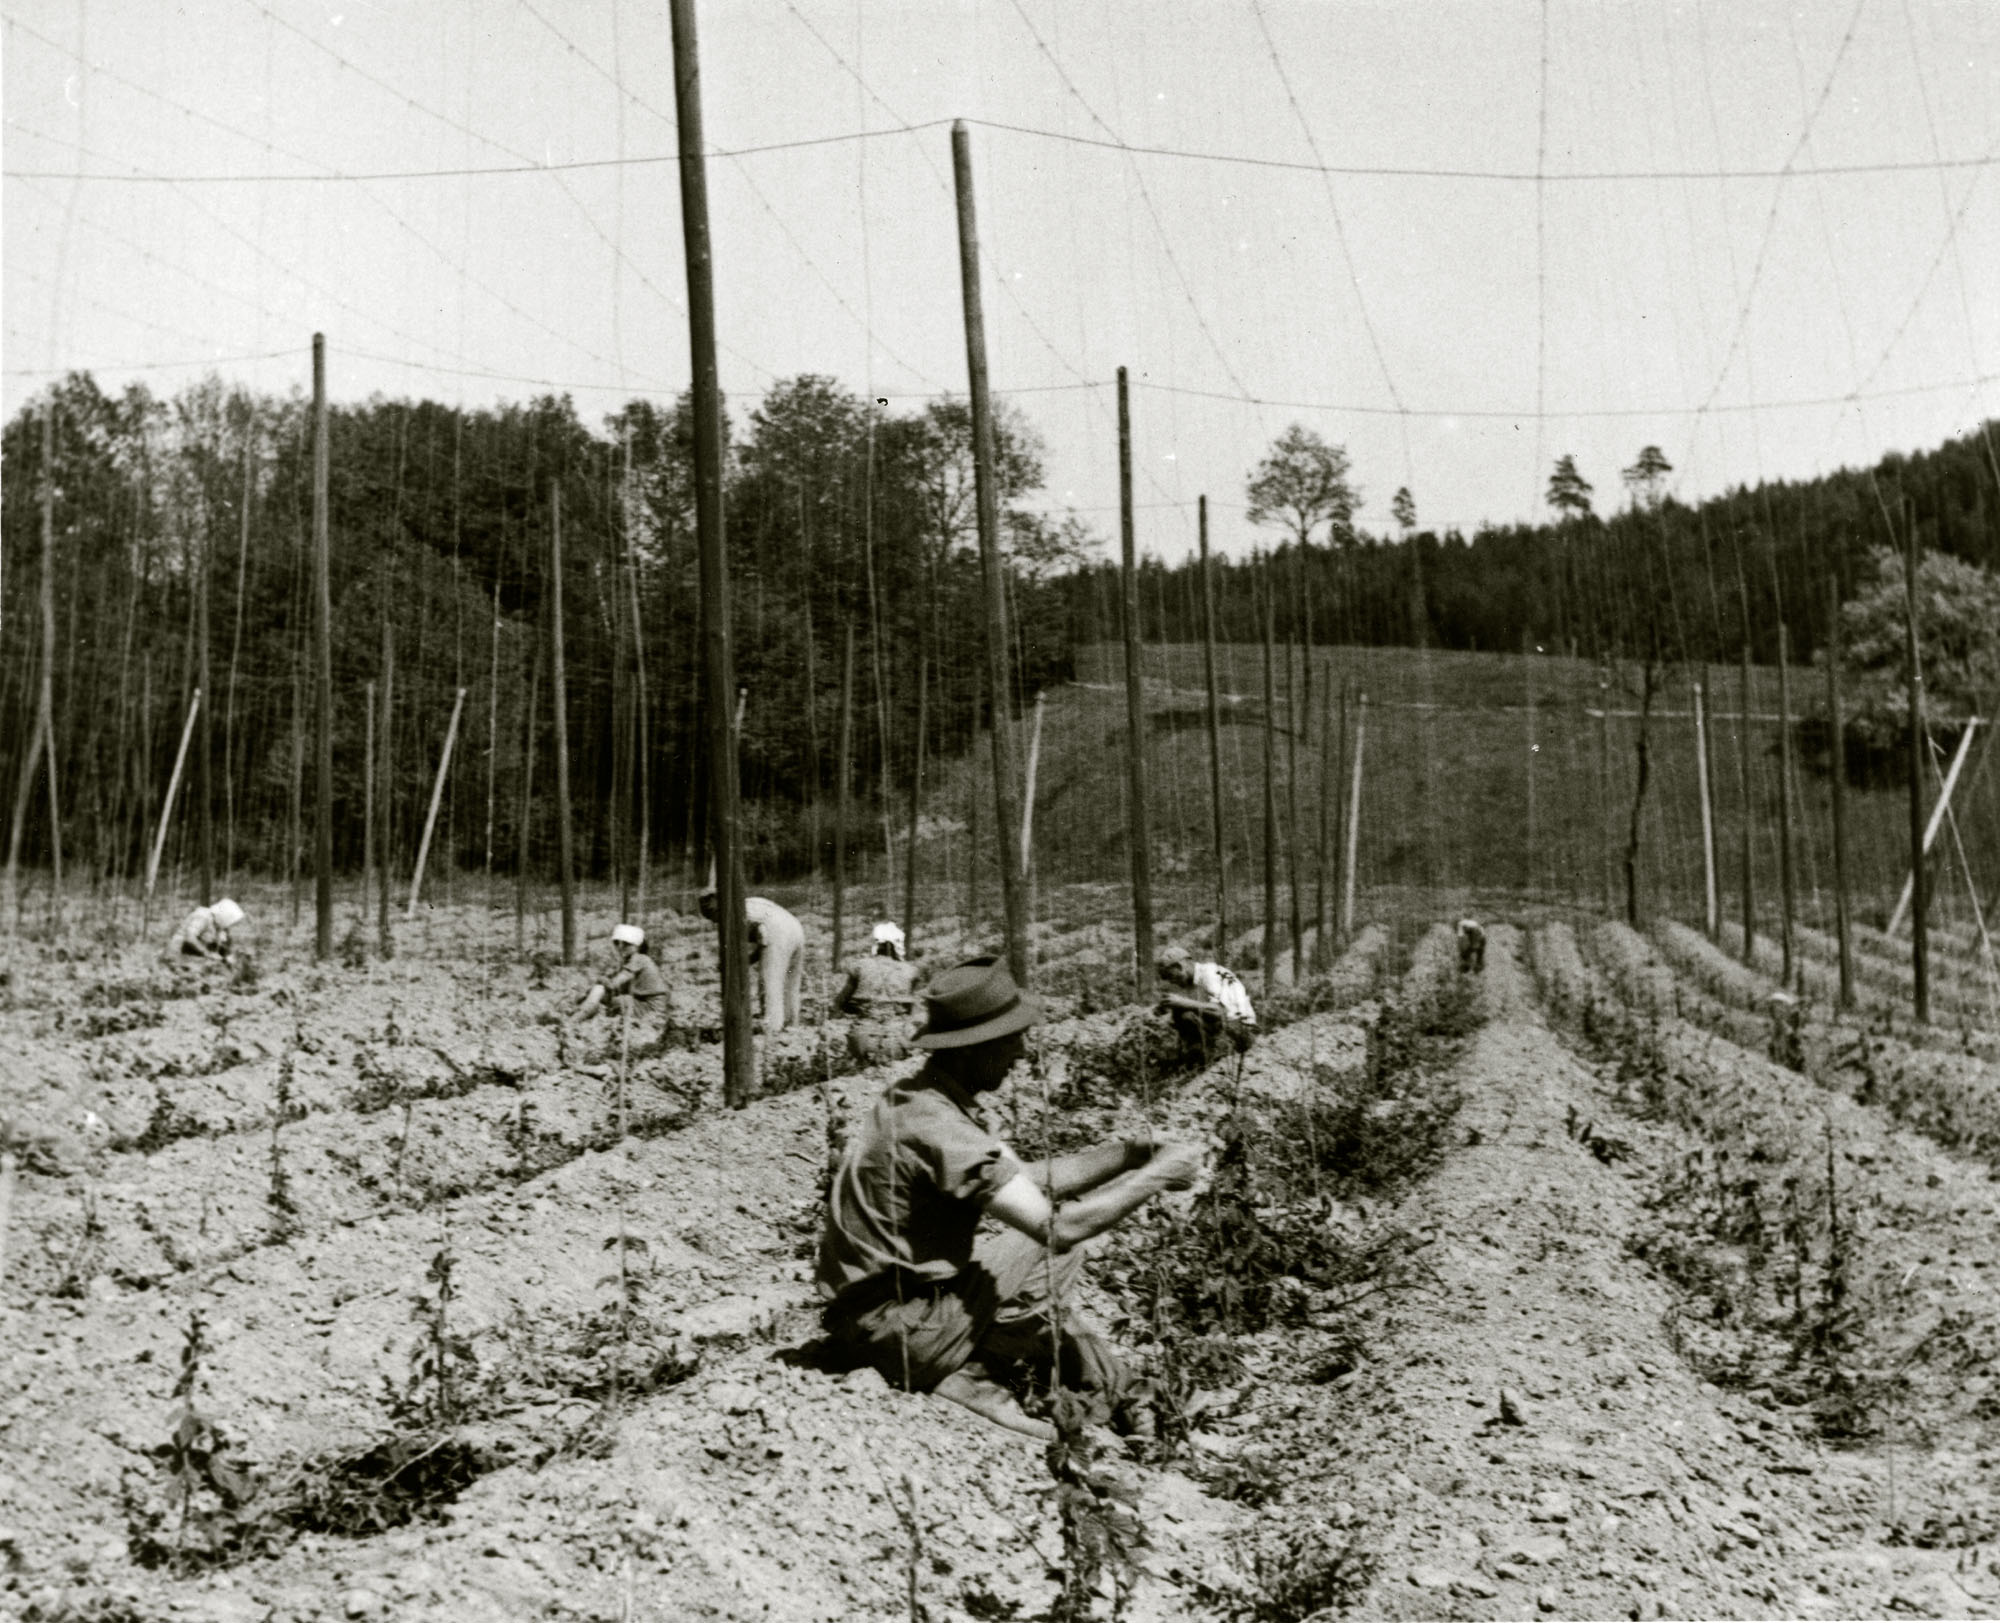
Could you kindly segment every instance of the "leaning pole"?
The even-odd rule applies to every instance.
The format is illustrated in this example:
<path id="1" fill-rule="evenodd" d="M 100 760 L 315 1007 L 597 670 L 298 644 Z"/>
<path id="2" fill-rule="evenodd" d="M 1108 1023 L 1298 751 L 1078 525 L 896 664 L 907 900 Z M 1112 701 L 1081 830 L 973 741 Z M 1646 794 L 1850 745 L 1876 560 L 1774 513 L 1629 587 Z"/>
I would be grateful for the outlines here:
<path id="1" fill-rule="evenodd" d="M 999 548 L 993 426 L 990 406 L 969 134 L 962 119 L 953 123 L 952 136 L 962 291 L 974 449 L 977 523 L 986 618 L 986 644 L 997 818 L 996 840 L 1003 899 L 1009 965 L 1017 983 L 1025 987 L 1030 977 L 1026 944 L 1025 899 L 1017 846 L 1020 819 L 1010 726 L 1004 586 Z"/>
<path id="2" fill-rule="evenodd" d="M 715 333 L 712 254 L 709 230 L 696 24 L 694 0 L 670 0 L 691 355 L 696 509 L 707 703 L 710 809 L 718 906 L 724 1038 L 724 1102 L 739 1109 L 750 1101 L 755 1067 L 750 1015 L 744 880 L 740 834 L 736 727 L 730 696 L 736 692 L 722 501 L 722 420 Z"/>

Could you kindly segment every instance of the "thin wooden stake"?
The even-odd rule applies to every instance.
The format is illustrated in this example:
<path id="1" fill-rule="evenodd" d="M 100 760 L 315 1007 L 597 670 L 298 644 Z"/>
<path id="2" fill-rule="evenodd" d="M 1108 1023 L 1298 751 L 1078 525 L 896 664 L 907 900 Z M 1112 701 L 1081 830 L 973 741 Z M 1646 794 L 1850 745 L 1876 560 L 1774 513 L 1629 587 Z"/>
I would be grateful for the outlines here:
<path id="1" fill-rule="evenodd" d="M 1315 925 L 1313 969 L 1323 969 L 1331 960 L 1332 937 L 1330 908 L 1329 871 L 1334 859 L 1331 845 L 1340 786 L 1334 751 L 1334 712 L 1330 666 L 1322 671 L 1320 686 L 1320 759 L 1318 824 L 1316 850 Z"/>
<path id="2" fill-rule="evenodd" d="M 1303 723 L 1297 707 L 1297 680 L 1293 634 L 1288 630 L 1285 649 L 1287 724 L 1286 735 L 1286 816 L 1288 840 L 1288 876 L 1287 880 L 1291 950 L 1291 979 L 1295 985 L 1302 975 L 1303 931 L 1300 891 L 1300 835 L 1297 782 L 1297 763 L 1299 732 Z"/>
<path id="3" fill-rule="evenodd" d="M 1712 940 L 1719 929 L 1719 902 L 1713 792 L 1710 770 L 1709 735 L 1703 682 L 1697 679 L 1692 685 L 1698 796 L 1700 804 L 1704 874 L 1705 930 Z"/>
<path id="4" fill-rule="evenodd" d="M 1141 632 L 1132 489 L 1131 432 L 1127 368 L 1120 366 L 1117 371 L 1119 479 L 1121 526 L 1121 614 L 1124 642 L 1128 740 L 1128 835 L 1134 923 L 1133 972 L 1136 999 L 1145 1000 L 1154 979 L 1153 922 L 1147 795 L 1145 715 L 1141 668 Z"/>
<path id="5" fill-rule="evenodd" d="M 379 757 L 374 770 L 379 791 L 376 812 L 379 822 L 376 841 L 377 856 L 375 896 L 378 953 L 385 962 L 394 957 L 394 942 L 391 921 L 391 872 L 394 862 L 392 842 L 394 788 L 392 731 L 395 664 L 392 625 L 385 608 L 382 619 L 380 718 L 376 741 Z"/>
<path id="6" fill-rule="evenodd" d="M 1828 576 L 1829 624 L 1827 655 L 1828 712 L 1830 728 L 1830 774 L 1836 916 L 1839 957 L 1839 1007 L 1846 1011 L 1854 1006 L 1854 984 L 1847 865 L 1846 788 L 1846 748 L 1839 675 L 1842 652 L 1842 633 L 1838 579 Z"/>
<path id="7" fill-rule="evenodd" d="M 315 922 L 315 960 L 324 963 L 333 955 L 333 797 L 332 626 L 328 492 L 330 446 L 326 396 L 325 338 L 316 332 L 313 337 L 313 465 L 312 514 L 314 562 L 316 715 Z"/>
<path id="8" fill-rule="evenodd" d="M 831 960 L 837 970 L 844 961 L 844 926 L 847 830 L 849 821 L 853 747 L 853 711 L 855 668 L 855 629 L 851 617 L 845 627 L 840 729 L 837 760 L 836 815 L 832 883 Z"/>
<path id="9" fill-rule="evenodd" d="M 1524 630 L 1522 640 L 1527 750 L 1525 768 L 1526 814 L 1526 887 L 1532 895 L 1538 882 L 1536 861 L 1537 837 L 1537 775 L 1538 753 L 1535 672 L 1535 648 L 1532 632 Z"/>
<path id="10" fill-rule="evenodd" d="M 1039 689 L 1036 696 L 1027 764 L 1020 845 L 1020 864 L 1022 875 L 1032 883 L 1033 821 L 1046 692 Z"/>
<path id="11" fill-rule="evenodd" d="M 1205 494 L 1198 498 L 1198 525 L 1202 590 L 1203 646 L 1208 725 L 1212 838 L 1216 902 L 1215 950 L 1221 955 L 1228 940 L 1228 893 L 1216 649 L 1213 568 L 1208 545 L 1207 499 Z"/>
<path id="12" fill-rule="evenodd" d="M 211 715 L 204 715 L 198 723 L 195 791 L 198 802 L 197 831 L 199 889 L 205 903 L 215 897 L 214 756 Z M 211 661 L 211 570 L 213 549 L 211 527 L 203 522 L 197 535 L 198 560 L 191 585 L 195 594 L 194 634 L 196 641 L 197 684 L 204 692 L 213 692 Z"/>
<path id="13" fill-rule="evenodd" d="M 1610 662 L 1608 654 L 1600 668 L 1599 742 L 1597 768 L 1598 790 L 1598 827 L 1600 852 L 1601 904 L 1603 913 L 1609 917 L 1612 904 L 1611 805 L 1610 798 Z"/>
<path id="14" fill-rule="evenodd" d="M 1974 734 L 1982 718 L 1969 718 L 1949 766 L 1941 781 L 1939 798 L 1931 809 L 1923 830 L 1922 848 L 1926 856 L 1935 843 L 1949 813 L 1951 801 L 1960 775 L 1969 755 Z M 1913 901 L 1914 874 L 1906 879 L 1884 933 L 1892 935 L 1899 931 Z"/>
<path id="15" fill-rule="evenodd" d="M 1795 977 L 1794 954 L 1795 898 L 1791 834 L 1789 664 L 1788 628 L 1781 619 L 1778 628 L 1779 662 L 1779 831 L 1780 853 L 1782 986 L 1792 987 Z"/>
<path id="16" fill-rule="evenodd" d="M 1263 832 L 1264 922 L 1262 944 L 1262 991 L 1267 996 L 1275 989 L 1278 948 L 1277 861 L 1278 838 L 1276 800 L 1274 593 L 1270 560 L 1266 558 L 1259 572 L 1262 590 L 1263 676 L 1264 723 Z"/>
<path id="17" fill-rule="evenodd" d="M 405 917 L 414 918 L 425 872 L 428 854 L 445 785 L 447 780 L 457 732 L 467 690 L 461 686 L 457 692 L 420 842 Z"/>
<path id="18" fill-rule="evenodd" d="M 1344 890 L 1341 925 L 1343 940 L 1351 938 L 1354 920 L 1358 850 L 1358 836 L 1362 788 L 1366 706 L 1367 698 L 1364 690 L 1357 695 L 1351 784 L 1345 842 Z"/>
<path id="19" fill-rule="evenodd" d="M 920 826 L 928 717 L 929 658 L 927 649 L 919 659 L 918 702 L 909 797 L 908 834 L 904 871 L 904 890 L 902 918 L 908 948 L 914 950 L 917 922 L 916 899 Z"/>
<path id="20" fill-rule="evenodd" d="M 181 780 L 203 694 L 198 687 L 193 693 L 177 752 L 146 872 L 145 896 L 149 904 L 154 891 L 159 866 L 170 823 L 175 798 Z M 202 900 L 204 905 L 214 898 L 205 896 Z"/>
<path id="21" fill-rule="evenodd" d="M 561 483 L 559 477 L 550 483 L 550 557 L 548 585 L 551 683 L 554 730 L 562 939 L 562 961 L 566 966 L 575 960 L 574 837 L 570 788 L 564 640 Z"/>
<path id="22" fill-rule="evenodd" d="M 998 518 L 998 492 L 994 469 L 994 437 L 990 401 L 969 135 L 964 120 L 956 120 L 952 132 L 963 310 L 967 347 L 969 392 L 974 442 L 976 506 L 986 624 L 987 686 L 992 712 L 991 739 L 995 788 L 996 836 L 1005 917 L 1007 956 L 1016 982 L 1026 988 L 1031 977 L 1025 921 L 1025 898 L 1016 864 L 1019 816 L 1009 717 L 1011 712 L 1007 630 Z"/>
<path id="23" fill-rule="evenodd" d="M 371 680 L 364 684 L 364 857 L 360 917 L 364 925 L 374 887 L 376 855 L 375 807 L 376 785 L 376 756 L 375 752 L 376 722 L 375 706 L 376 684 Z"/>
<path id="24" fill-rule="evenodd" d="M 1753 962 L 1755 933 L 1755 898 L 1753 857 L 1754 803 L 1752 771 L 1750 650 L 1747 635 L 1747 610 L 1746 606 L 1746 636 L 1742 645 L 1739 690 L 1738 751 L 1742 801 L 1740 828 L 1741 893 L 1743 920 L 1742 960 L 1748 965 Z"/>
<path id="25" fill-rule="evenodd" d="M 1913 512 L 1906 507 L 1907 546 L 1906 561 L 1906 676 L 1909 722 L 1909 828 L 1911 843 L 1911 891 L 1913 900 L 1912 953 L 1915 1020 L 1928 1025 L 1930 1015 L 1929 975 L 1927 839 L 1924 828 L 1924 753 L 1927 739 L 1921 659 L 1917 625 L 1917 575 L 1919 563 L 1919 544 Z"/>

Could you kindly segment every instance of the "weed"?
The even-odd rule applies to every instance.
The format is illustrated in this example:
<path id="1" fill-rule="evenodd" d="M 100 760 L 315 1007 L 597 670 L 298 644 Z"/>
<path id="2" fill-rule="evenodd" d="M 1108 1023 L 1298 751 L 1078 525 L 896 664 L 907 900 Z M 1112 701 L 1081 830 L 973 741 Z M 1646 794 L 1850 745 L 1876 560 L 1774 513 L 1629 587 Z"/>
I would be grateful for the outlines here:
<path id="1" fill-rule="evenodd" d="M 1573 1103 L 1567 1109 L 1565 1124 L 1566 1133 L 1571 1139 L 1587 1149 L 1603 1164 L 1608 1165 L 1630 1158 L 1633 1149 L 1628 1140 L 1599 1133 L 1594 1122 L 1582 1119 Z"/>
<path id="2" fill-rule="evenodd" d="M 1061 1588 L 1048 1615 L 1051 1623 L 1084 1623 L 1092 1614 L 1095 1598 L 1107 1582 L 1112 1591 L 1114 1616 L 1121 1613 L 1137 1573 L 1135 1556 L 1149 1541 L 1137 1508 L 1139 1495 L 1137 1483 L 1106 1468 L 1087 1425 L 1095 1414 L 1090 1396 L 1059 1387 L 1053 1392 L 1049 1416 L 1057 1432 L 1044 1457 L 1053 1485 L 1054 1508 L 1062 1541 Z"/>
<path id="3" fill-rule="evenodd" d="M 454 1275 L 456 1260 L 447 1237 L 427 1265 L 424 1285 L 411 1295 L 411 1319 L 422 1331 L 410 1351 L 408 1379 L 400 1388 L 385 1377 L 386 1394 L 392 1414 L 400 1421 L 417 1421 L 437 1431 L 449 1431 L 461 1420 L 464 1383 L 475 1377 L 479 1363 L 468 1339 L 451 1329 L 450 1308 L 455 1296 Z"/>
<path id="4" fill-rule="evenodd" d="M 1346 1611 L 1363 1598 L 1380 1570 L 1380 1557 L 1361 1543 L 1359 1529 L 1266 1522 L 1236 1541 L 1236 1555 L 1246 1574 L 1246 1583 L 1226 1589 L 1205 1584 L 1198 1587 L 1196 1598 L 1216 1616 L 1234 1623 L 1301 1623 L 1328 1610 Z"/>
<path id="5" fill-rule="evenodd" d="M 271 1234 L 274 1241 L 282 1242 L 297 1231 L 297 1208 L 283 1159 L 281 1133 L 284 1123 L 295 1118 L 292 1088 L 297 1047 L 296 1039 L 280 1059 L 275 1086 L 275 1108 L 272 1114 L 268 1158 L 268 1179 L 267 1202 L 271 1215 Z"/>
<path id="6" fill-rule="evenodd" d="M 76 1243 L 71 1249 L 51 1294 L 57 1298 L 80 1299 L 85 1295 L 102 1254 L 105 1229 L 99 1215 L 95 1186 L 87 1186 L 81 1196 L 82 1222 Z"/>

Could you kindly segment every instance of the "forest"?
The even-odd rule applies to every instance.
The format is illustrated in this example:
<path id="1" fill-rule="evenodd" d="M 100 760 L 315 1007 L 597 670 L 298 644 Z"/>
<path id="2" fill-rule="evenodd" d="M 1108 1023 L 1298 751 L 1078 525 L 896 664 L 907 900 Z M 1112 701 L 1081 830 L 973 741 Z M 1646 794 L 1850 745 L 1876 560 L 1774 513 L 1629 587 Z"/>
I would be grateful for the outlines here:
<path id="1" fill-rule="evenodd" d="M 676 852 L 694 873 L 705 863 L 702 719 L 689 408 L 634 401 L 592 426 L 566 395 L 478 409 L 377 397 L 330 412 L 336 864 L 409 867 L 456 705 L 462 706 L 433 861 L 508 873 L 554 861 L 554 653 L 560 637 L 580 870 L 615 878 Z M 202 881 L 248 869 L 283 878 L 310 866 L 310 402 L 249 394 L 212 377 L 164 399 L 137 385 L 114 397 L 79 372 L 14 417 L 4 437 L 4 580 L 0 580 L 0 784 L 10 789 L 9 860 L 44 865 L 53 854 L 47 798 L 35 790 L 45 478 L 54 608 L 53 735 L 64 860 L 104 880 L 141 872 L 185 732 L 185 782 L 167 850 Z M 1884 548 L 1915 537 L 1927 559 L 2000 566 L 1995 424 L 1933 449 L 1815 480 L 1738 489 L 1691 506 L 1661 495 L 1658 467 L 1635 463 L 1627 508 L 1601 516 L 1566 458 L 1550 487 L 1561 522 L 1434 533 L 1398 491 L 1399 534 L 1370 537 L 1337 496 L 1319 523 L 1252 502 L 1273 548 L 1213 562 L 1215 633 L 1225 643 L 1262 637 L 1266 585 L 1280 641 L 1510 651 L 1529 646 L 1651 662 L 1775 660 L 1780 625 L 1800 661 L 1824 643 L 1830 605 L 1876 583 Z M 824 376 L 800 375 L 732 414 L 726 496 L 749 872 L 770 879 L 822 867 L 840 838 L 870 847 L 905 810 L 927 764 L 963 752 L 985 719 L 978 578 L 969 411 L 959 398 L 891 412 Z M 1003 405 L 997 438 L 1015 707 L 1074 672 L 1077 649 L 1119 636 L 1116 563 L 1081 521 L 1035 511 L 1045 446 L 1025 414 Z M 1144 560 L 1139 596 L 1144 641 L 1193 642 L 1203 634 L 1199 564 Z M 1976 659 L 1958 674 L 1978 691 L 1940 694 L 1946 713 L 1966 714 L 1990 677 Z M 372 854 L 364 814 L 371 746 L 380 786 Z M 852 793 L 846 826 L 835 827 L 843 773 Z"/>

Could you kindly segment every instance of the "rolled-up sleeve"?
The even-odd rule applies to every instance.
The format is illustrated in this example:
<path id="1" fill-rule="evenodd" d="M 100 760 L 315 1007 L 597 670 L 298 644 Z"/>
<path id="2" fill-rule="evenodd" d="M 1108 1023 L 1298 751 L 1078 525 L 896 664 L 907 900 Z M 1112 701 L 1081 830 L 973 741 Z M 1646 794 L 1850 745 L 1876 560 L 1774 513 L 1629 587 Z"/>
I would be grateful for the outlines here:
<path id="1" fill-rule="evenodd" d="M 924 1144 L 934 1184 L 943 1195 L 984 1205 L 1025 1168 L 1004 1143 L 955 1112 L 940 1112 L 927 1131 Z"/>

